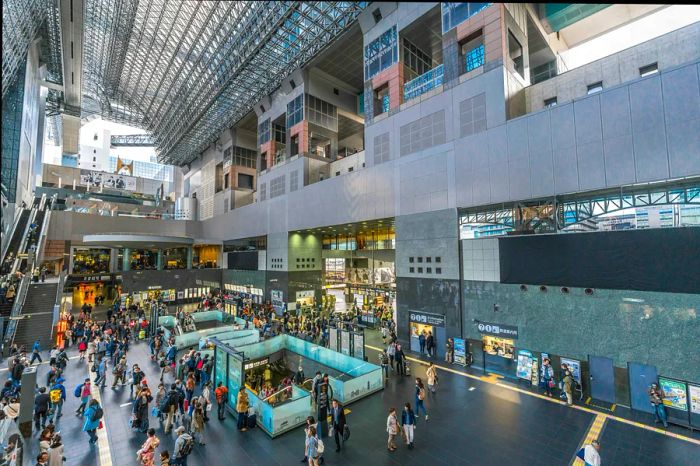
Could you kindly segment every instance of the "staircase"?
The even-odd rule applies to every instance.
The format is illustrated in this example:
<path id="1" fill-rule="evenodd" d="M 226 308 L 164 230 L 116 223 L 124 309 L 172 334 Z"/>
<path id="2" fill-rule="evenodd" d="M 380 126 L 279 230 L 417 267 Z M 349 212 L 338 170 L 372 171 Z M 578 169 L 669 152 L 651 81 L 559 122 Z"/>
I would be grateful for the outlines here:
<path id="1" fill-rule="evenodd" d="M 14 341 L 20 348 L 23 344 L 29 353 L 35 340 L 39 339 L 42 350 L 50 349 L 52 345 L 51 336 L 52 338 L 53 310 L 56 300 L 58 283 L 45 283 L 43 284 L 30 284 L 25 301 L 20 315 L 21 319 L 17 321 L 17 326 Z"/>

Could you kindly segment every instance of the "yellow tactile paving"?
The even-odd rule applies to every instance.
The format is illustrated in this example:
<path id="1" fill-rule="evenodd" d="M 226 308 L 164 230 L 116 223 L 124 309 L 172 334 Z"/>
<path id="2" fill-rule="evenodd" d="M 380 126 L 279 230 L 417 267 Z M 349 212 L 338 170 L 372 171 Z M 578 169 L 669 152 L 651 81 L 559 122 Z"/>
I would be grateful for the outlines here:
<path id="1" fill-rule="evenodd" d="M 597 415 L 588 431 L 586 436 L 583 442 L 578 447 L 577 451 L 585 445 L 590 444 L 593 440 L 598 440 L 603 427 L 607 419 L 607 415 L 602 413 Z M 578 457 L 576 457 L 572 463 L 574 465 L 583 465 L 586 463 Z"/>
<path id="2" fill-rule="evenodd" d="M 681 434 L 672 433 L 665 430 L 622 418 L 611 414 L 601 413 L 585 406 L 578 405 L 574 405 L 570 408 L 590 413 L 596 416 L 596 421 L 600 415 L 606 420 L 612 420 L 664 435 L 695 444 L 700 445 L 700 440 L 695 439 Z M 562 405 L 567 405 L 564 401 L 542 395 L 516 387 L 499 382 L 494 383 L 494 384 L 500 387 L 544 400 Z M 439 370 L 453 373 L 468 378 L 488 383 L 493 383 L 489 380 L 484 380 L 484 377 L 464 373 L 454 369 L 436 364 L 435 367 Z M 410 357 L 406 358 L 413 362 L 424 365 L 428 365 L 428 362 Z M 369 345 L 364 346 L 375 351 L 382 352 L 384 349 Z"/>
<path id="3" fill-rule="evenodd" d="M 108 437 L 108 427 L 104 415 L 102 419 L 103 428 L 97 430 L 98 441 L 97 445 L 99 453 L 100 466 L 112 466 L 112 461 L 110 447 Z M 103 410 L 105 409 L 102 404 L 100 390 L 97 384 L 91 383 L 91 394 L 92 398 L 97 400 L 103 408 Z M 92 373 L 88 371 L 88 378 Z"/>

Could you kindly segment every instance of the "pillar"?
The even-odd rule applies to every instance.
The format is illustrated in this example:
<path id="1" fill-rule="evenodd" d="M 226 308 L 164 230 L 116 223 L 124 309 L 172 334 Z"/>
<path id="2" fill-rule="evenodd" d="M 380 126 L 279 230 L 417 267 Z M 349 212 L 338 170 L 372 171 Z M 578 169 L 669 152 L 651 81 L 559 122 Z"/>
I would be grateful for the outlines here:
<path id="1" fill-rule="evenodd" d="M 164 266 L 164 257 L 163 249 L 158 249 L 157 258 L 157 270 L 163 270 Z"/>
<path id="2" fill-rule="evenodd" d="M 131 249 L 129 248 L 124 248 L 123 256 L 122 261 L 123 261 L 122 266 L 122 270 L 125 271 L 129 271 L 130 269 L 130 263 Z"/>
<path id="3" fill-rule="evenodd" d="M 33 411 L 35 396 L 35 388 L 37 380 L 36 366 L 29 366 L 23 372 L 21 378 L 21 387 L 19 399 L 20 403 L 20 412 L 17 420 L 20 432 L 24 438 L 30 437 L 32 433 L 33 421 Z"/>
<path id="4" fill-rule="evenodd" d="M 193 268 L 193 246 L 189 246 L 187 247 L 187 251 L 186 268 L 189 270 Z"/>

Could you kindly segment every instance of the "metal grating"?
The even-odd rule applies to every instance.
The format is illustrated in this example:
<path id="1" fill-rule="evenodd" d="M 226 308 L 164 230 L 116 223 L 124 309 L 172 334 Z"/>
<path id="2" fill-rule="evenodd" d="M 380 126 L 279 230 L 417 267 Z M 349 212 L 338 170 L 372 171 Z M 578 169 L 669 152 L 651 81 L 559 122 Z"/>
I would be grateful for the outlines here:
<path id="1" fill-rule="evenodd" d="M 366 2 L 232 2 L 105 0 L 85 0 L 83 68 L 83 114 L 96 112 L 106 119 L 146 129 L 152 133 L 161 162 L 180 165 L 188 163 L 216 139 L 221 131 L 244 117 L 258 100 L 276 89 L 283 78 L 307 62 L 350 27 L 364 7 Z"/>
<path id="2" fill-rule="evenodd" d="M 45 20 L 49 0 L 4 0 L 2 4 L 2 96 L 5 97 L 7 91 L 16 78 L 18 70 L 26 59 L 29 47 Z"/>

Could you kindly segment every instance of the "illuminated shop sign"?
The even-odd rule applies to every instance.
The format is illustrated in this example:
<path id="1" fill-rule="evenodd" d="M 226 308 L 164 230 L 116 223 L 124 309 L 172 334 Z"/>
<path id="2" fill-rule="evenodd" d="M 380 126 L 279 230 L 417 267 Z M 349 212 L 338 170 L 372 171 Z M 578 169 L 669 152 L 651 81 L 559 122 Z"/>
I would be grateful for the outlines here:
<path id="1" fill-rule="evenodd" d="M 411 311 L 409 315 L 409 321 L 418 323 L 440 327 L 445 327 L 445 317 L 442 315 L 427 313 L 423 313 L 419 312 Z"/>
<path id="2" fill-rule="evenodd" d="M 258 367 L 266 365 L 269 363 L 269 358 L 265 358 L 263 359 L 247 363 L 244 366 L 244 370 L 249 370 Z"/>
<path id="3" fill-rule="evenodd" d="M 484 322 L 477 322 L 477 328 L 480 333 L 500 337 L 504 337 L 508 338 L 517 339 L 518 337 L 518 327 L 514 326 Z"/>

